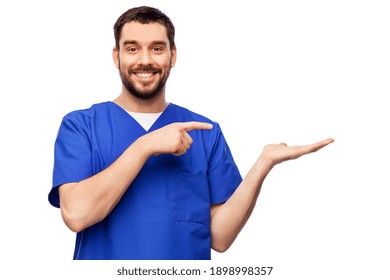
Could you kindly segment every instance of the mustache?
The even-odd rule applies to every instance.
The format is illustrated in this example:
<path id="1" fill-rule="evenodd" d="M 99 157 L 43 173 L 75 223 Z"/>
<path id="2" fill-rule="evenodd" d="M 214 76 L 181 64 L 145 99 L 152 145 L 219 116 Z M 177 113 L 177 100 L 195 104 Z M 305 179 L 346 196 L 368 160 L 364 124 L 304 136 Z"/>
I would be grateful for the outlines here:
<path id="1" fill-rule="evenodd" d="M 152 66 L 143 66 L 145 67 L 141 67 L 133 68 L 129 69 L 128 72 L 130 74 L 134 72 L 153 72 L 160 73 L 161 71 L 161 69 L 156 68 Z"/>

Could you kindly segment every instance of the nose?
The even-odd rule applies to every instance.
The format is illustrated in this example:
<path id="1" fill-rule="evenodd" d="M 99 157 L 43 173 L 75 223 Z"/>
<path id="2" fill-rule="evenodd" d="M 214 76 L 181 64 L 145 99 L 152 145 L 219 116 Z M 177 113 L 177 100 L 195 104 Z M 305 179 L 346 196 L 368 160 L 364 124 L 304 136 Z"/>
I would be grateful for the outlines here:
<path id="1" fill-rule="evenodd" d="M 138 60 L 137 61 L 138 65 L 149 65 L 153 64 L 153 62 L 149 52 L 147 51 L 141 51 L 138 56 Z"/>

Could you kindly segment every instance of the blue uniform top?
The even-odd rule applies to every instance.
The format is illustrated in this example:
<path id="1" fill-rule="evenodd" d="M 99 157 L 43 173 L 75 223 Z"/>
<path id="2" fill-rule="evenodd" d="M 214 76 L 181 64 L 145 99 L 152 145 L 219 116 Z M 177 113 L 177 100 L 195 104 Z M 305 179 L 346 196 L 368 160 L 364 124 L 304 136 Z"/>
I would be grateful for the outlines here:
<path id="1" fill-rule="evenodd" d="M 213 130 L 194 130 L 189 132 L 194 141 L 191 147 L 184 155 L 178 156 L 167 154 L 150 157 L 138 175 L 110 214 L 102 221 L 78 233 L 76 239 L 74 259 L 188 259 L 211 259 L 210 205 L 225 202 L 238 186 L 242 179 L 218 124 L 200 115 L 173 104 L 168 106 L 147 132 L 127 112 L 113 102 L 105 102 L 84 110 L 74 111 L 65 116 L 61 124 L 55 144 L 55 156 L 52 188 L 49 194 L 49 202 L 56 207 L 60 207 L 58 191 L 58 186 L 67 183 L 80 181 L 100 172 L 114 162 L 135 140 L 149 132 L 174 122 L 200 121 L 213 123 Z"/>

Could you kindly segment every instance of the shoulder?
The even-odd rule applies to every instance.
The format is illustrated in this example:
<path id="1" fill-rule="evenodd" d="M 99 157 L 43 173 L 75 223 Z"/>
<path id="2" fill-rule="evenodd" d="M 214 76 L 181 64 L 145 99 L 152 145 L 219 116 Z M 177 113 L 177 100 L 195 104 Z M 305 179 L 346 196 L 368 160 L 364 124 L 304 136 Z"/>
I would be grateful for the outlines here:
<path id="1" fill-rule="evenodd" d="M 96 115 L 108 110 L 111 107 L 110 102 L 103 102 L 101 103 L 93 104 L 91 107 L 82 109 L 78 109 L 70 112 L 65 115 L 63 119 L 63 122 L 87 122 L 92 120 Z"/>
<path id="2" fill-rule="evenodd" d="M 101 103 L 94 104 L 88 108 L 75 110 L 68 113 L 64 116 L 61 122 L 60 128 L 60 132 L 74 132 L 83 134 L 88 135 L 100 118 L 99 115 L 107 115 L 103 112 L 107 112 L 109 107 L 111 107 L 110 102 L 105 102 Z"/>

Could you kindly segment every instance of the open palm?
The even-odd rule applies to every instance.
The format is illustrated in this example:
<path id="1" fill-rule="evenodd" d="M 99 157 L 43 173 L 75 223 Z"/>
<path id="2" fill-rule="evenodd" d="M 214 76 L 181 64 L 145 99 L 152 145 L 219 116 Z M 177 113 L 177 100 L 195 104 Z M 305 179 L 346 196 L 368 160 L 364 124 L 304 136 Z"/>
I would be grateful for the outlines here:
<path id="1" fill-rule="evenodd" d="M 289 146 L 285 143 L 275 144 L 269 144 L 265 146 L 262 153 L 262 157 L 273 166 L 282 162 L 290 160 L 296 159 L 304 155 L 315 152 L 326 146 L 335 140 L 331 138 L 329 138 L 312 144 L 299 146 Z"/>

